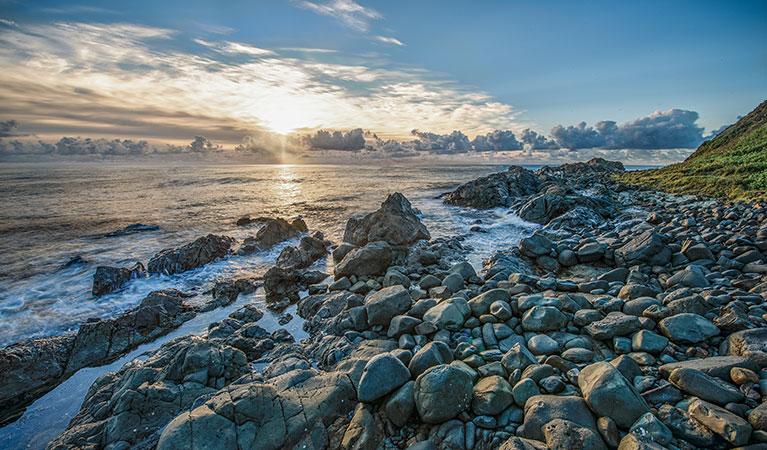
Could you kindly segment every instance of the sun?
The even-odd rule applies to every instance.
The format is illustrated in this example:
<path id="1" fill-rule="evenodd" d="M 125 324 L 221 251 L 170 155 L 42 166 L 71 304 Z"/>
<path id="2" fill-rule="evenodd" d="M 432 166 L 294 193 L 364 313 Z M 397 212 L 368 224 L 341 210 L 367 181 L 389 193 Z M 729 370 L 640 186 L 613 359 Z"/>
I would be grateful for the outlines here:
<path id="1" fill-rule="evenodd" d="M 285 108 L 285 109 L 270 111 L 269 116 L 262 118 L 264 125 L 276 133 L 283 135 L 287 135 L 301 127 L 299 114 L 296 114 L 293 110 Z"/>

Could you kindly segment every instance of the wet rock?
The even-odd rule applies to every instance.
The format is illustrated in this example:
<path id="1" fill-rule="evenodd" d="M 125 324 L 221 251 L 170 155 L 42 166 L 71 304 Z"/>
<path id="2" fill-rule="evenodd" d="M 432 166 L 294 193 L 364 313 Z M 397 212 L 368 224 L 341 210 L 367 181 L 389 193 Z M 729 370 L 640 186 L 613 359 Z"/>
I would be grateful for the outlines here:
<path id="1" fill-rule="evenodd" d="M 392 392 L 410 380 L 410 373 L 403 363 L 391 354 L 383 354 L 374 357 L 366 364 L 359 383 L 358 392 L 358 399 L 363 402 L 372 402 L 377 400 Z"/>
<path id="2" fill-rule="evenodd" d="M 471 299 L 468 303 L 471 309 L 471 312 L 474 316 L 479 317 L 490 312 L 490 308 L 493 303 L 497 301 L 503 301 L 508 302 L 511 297 L 508 291 L 504 289 L 492 289 Z"/>
<path id="3" fill-rule="evenodd" d="M 377 325 L 388 326 L 392 318 L 397 315 L 405 313 L 412 305 L 412 300 L 407 290 L 403 287 L 399 285 L 395 285 L 376 292 L 367 297 L 365 301 L 365 308 L 367 313 L 368 323 L 372 326 Z"/>
<path id="4" fill-rule="evenodd" d="M 425 345 L 414 355 L 409 364 L 408 368 L 413 377 L 417 377 L 430 368 L 439 365 L 450 364 L 453 360 L 453 353 L 445 342 L 433 341 Z"/>
<path id="5" fill-rule="evenodd" d="M 372 242 L 362 247 L 351 250 L 335 268 L 334 272 L 336 280 L 344 277 L 377 275 L 383 273 L 391 265 L 392 259 L 392 248 L 385 242 Z"/>
<path id="6" fill-rule="evenodd" d="M 481 379 L 474 387 L 471 408 L 474 413 L 480 415 L 496 415 L 502 412 L 513 403 L 512 388 L 508 382 L 502 377 L 496 375 Z"/>
<path id="7" fill-rule="evenodd" d="M 587 428 L 565 419 L 555 419 L 543 426 L 543 431 L 546 443 L 549 449 L 554 450 L 608 450 L 600 436 L 594 429 Z"/>
<path id="8" fill-rule="evenodd" d="M 545 306 L 535 306 L 525 312 L 522 318 L 522 327 L 528 331 L 537 331 L 539 332 L 557 330 L 564 327 L 567 322 L 566 316 L 555 307 Z"/>
<path id="9" fill-rule="evenodd" d="M 93 279 L 92 292 L 94 296 L 101 296 L 115 291 L 123 287 L 123 285 L 132 279 L 146 276 L 145 267 L 139 262 L 132 268 L 120 268 L 108 266 L 97 266 Z"/>
<path id="10" fill-rule="evenodd" d="M 699 422 L 718 435 L 735 447 L 745 445 L 751 436 L 752 428 L 750 424 L 738 416 L 730 412 L 725 409 L 699 399 L 695 399 L 690 404 L 688 408 L 688 412 L 693 419 Z"/>
<path id="11" fill-rule="evenodd" d="M 281 218 L 262 218 L 258 221 L 264 223 L 254 237 L 246 238 L 237 253 L 243 255 L 259 251 L 268 250 L 277 244 L 286 240 L 298 237 L 302 233 L 306 233 L 308 229 L 304 221 L 299 218 L 294 219 L 290 222 Z"/>
<path id="12" fill-rule="evenodd" d="M 410 245 L 419 240 L 430 240 L 430 234 L 417 216 L 410 203 L 402 194 L 396 193 L 388 196 L 382 204 L 380 209 L 373 213 L 367 215 L 361 219 L 350 219 L 347 223 L 343 241 L 362 247 L 370 242 L 384 241 L 391 245 Z"/>
<path id="13" fill-rule="evenodd" d="M 743 394 L 735 387 L 719 380 L 695 369 L 682 367 L 674 370 L 669 376 L 669 381 L 675 386 L 681 390 L 689 394 L 720 405 L 724 405 L 731 402 L 736 403 L 742 402 L 744 398 Z"/>
<path id="14" fill-rule="evenodd" d="M 477 179 L 462 185 L 445 197 L 444 202 L 451 205 L 485 209 L 510 206 L 513 198 L 537 193 L 539 181 L 535 174 L 528 170 L 517 166 L 510 166 L 507 172 L 501 172 Z"/>
<path id="15" fill-rule="evenodd" d="M 319 237 L 306 236 L 302 238 L 298 247 L 288 246 L 283 249 L 278 258 L 276 263 L 278 267 L 300 269 L 311 266 L 316 261 L 327 254 L 327 249 L 324 240 Z"/>
<path id="16" fill-rule="evenodd" d="M 607 362 L 598 362 L 584 368 L 578 377 L 578 384 L 589 407 L 599 416 L 607 416 L 612 418 L 619 427 L 628 428 L 640 417 L 649 411 L 649 407 L 633 386 L 623 376 L 617 369 Z"/>
<path id="17" fill-rule="evenodd" d="M 623 246 L 615 250 L 615 257 L 622 265 L 631 266 L 639 264 L 660 265 L 664 265 L 670 261 L 672 253 L 659 234 L 653 230 L 647 230 L 627 243 Z"/>
<path id="18" fill-rule="evenodd" d="M 707 340 L 713 336 L 718 335 L 720 331 L 715 325 L 705 318 L 697 314 L 689 313 L 683 313 L 662 319 L 658 325 L 662 333 L 672 341 L 676 343 L 687 344 L 695 344 Z"/>
<path id="19" fill-rule="evenodd" d="M 452 419 L 469 407 L 472 397 L 472 381 L 470 376 L 464 371 L 450 365 L 443 364 L 429 368 L 415 380 L 414 397 L 417 410 L 422 420 L 427 423 L 434 424 L 443 422 Z"/>
<path id="20" fill-rule="evenodd" d="M 423 316 L 423 321 L 433 324 L 439 329 L 455 331 L 459 330 L 464 325 L 464 315 L 458 306 L 452 302 L 444 301 L 429 309 Z"/>
<path id="21" fill-rule="evenodd" d="M 183 272 L 197 268 L 219 258 L 226 256 L 229 252 L 234 240 L 226 236 L 219 236 L 211 234 L 202 237 L 187 245 L 177 248 L 171 248 L 163 250 L 155 255 L 148 263 L 147 267 L 148 273 L 153 273 L 166 274 L 170 275 Z"/>
<path id="22" fill-rule="evenodd" d="M 544 442 L 545 438 L 543 427 L 547 424 L 557 419 L 564 419 L 591 430 L 596 430 L 596 420 L 583 399 L 579 397 L 571 396 L 539 395 L 530 398 L 526 403 L 524 409 L 524 421 L 522 437 Z"/>
<path id="23" fill-rule="evenodd" d="M 696 420 L 691 418 L 687 411 L 668 405 L 662 405 L 658 410 L 658 417 L 672 432 L 674 436 L 685 440 L 695 446 L 704 448 L 713 446 L 720 442 L 716 435 L 705 426 Z"/>

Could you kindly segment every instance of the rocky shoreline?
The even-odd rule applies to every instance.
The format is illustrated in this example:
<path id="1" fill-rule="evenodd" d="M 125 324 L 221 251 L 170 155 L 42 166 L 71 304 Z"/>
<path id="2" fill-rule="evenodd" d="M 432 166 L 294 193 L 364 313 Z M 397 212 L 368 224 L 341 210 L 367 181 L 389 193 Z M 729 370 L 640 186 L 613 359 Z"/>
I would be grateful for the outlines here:
<path id="1" fill-rule="evenodd" d="M 262 284 L 272 308 L 296 304 L 310 338 L 297 343 L 284 329 L 269 333 L 257 324 L 264 314 L 250 304 L 209 327 L 207 336 L 175 338 L 150 354 L 96 380 L 69 428 L 46 448 L 126 449 L 131 448 L 366 449 L 535 450 L 552 449 L 759 449 L 767 447 L 767 308 L 763 303 L 767 292 L 767 207 L 758 203 L 726 203 L 711 199 L 670 195 L 617 183 L 612 175 L 623 172 L 621 163 L 595 160 L 531 172 L 520 167 L 469 182 L 444 197 L 445 203 L 460 207 L 505 208 L 542 227 L 516 245 L 501 242 L 479 275 L 462 257 L 466 252 L 458 239 L 433 239 L 404 195 L 391 194 L 378 211 L 348 221 L 343 243 L 333 248 L 334 278 L 310 269 L 331 247 L 320 232 L 310 236 L 303 221 L 243 217 L 238 225 L 261 224 L 258 233 L 235 250 L 231 239 L 210 235 L 181 248 L 161 251 L 148 264 L 149 271 L 172 273 L 193 268 L 230 253 L 264 250 L 284 240 L 303 236 L 298 247 L 287 246 L 262 280 L 225 280 L 216 285 L 206 306 L 189 307 L 178 290 L 153 292 L 136 308 L 115 319 L 85 323 L 76 335 L 27 341 L 0 350 L 0 397 L 5 421 L 14 419 L 24 406 L 79 368 L 101 364 L 177 326 L 198 311 L 231 303 L 240 293 Z M 138 267 L 105 272 L 113 277 L 98 284 L 100 292 L 144 272 Z"/>

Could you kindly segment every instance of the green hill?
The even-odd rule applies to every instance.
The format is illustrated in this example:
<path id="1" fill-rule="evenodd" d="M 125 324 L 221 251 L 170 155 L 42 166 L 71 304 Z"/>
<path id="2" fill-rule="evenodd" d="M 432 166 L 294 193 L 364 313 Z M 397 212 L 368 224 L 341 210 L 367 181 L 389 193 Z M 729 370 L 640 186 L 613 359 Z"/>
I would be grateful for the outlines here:
<path id="1" fill-rule="evenodd" d="M 621 174 L 618 179 L 623 182 L 643 185 L 674 193 L 698 194 L 737 199 L 767 199 L 767 100 L 751 112 L 710 140 L 705 142 L 692 154 L 685 161 L 662 168 Z"/>

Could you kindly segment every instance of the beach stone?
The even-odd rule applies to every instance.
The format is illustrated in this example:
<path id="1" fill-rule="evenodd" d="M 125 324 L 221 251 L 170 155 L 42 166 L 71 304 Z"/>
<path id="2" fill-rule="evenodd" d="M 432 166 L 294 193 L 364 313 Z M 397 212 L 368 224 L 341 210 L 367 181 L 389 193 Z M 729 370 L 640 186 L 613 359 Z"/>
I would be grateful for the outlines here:
<path id="1" fill-rule="evenodd" d="M 532 172 L 519 166 L 512 166 L 505 172 L 500 172 L 476 179 L 460 186 L 445 197 L 444 202 L 451 205 L 469 207 L 480 209 L 486 209 L 498 207 L 508 207 L 513 198 L 537 193 L 539 181 L 538 177 Z"/>
<path id="2" fill-rule="evenodd" d="M 658 417 L 672 432 L 677 437 L 683 439 L 696 447 L 703 448 L 711 447 L 720 441 L 714 433 L 700 422 L 692 418 L 687 411 L 667 404 L 658 407 Z"/>
<path id="3" fill-rule="evenodd" d="M 565 419 L 556 419 L 542 426 L 546 444 L 550 450 L 608 450 L 600 436 L 594 429 L 587 428 Z"/>
<path id="4" fill-rule="evenodd" d="M 335 268 L 334 273 L 336 279 L 354 276 L 358 277 L 376 275 L 383 273 L 389 266 L 392 260 L 392 250 L 388 243 L 384 242 L 372 242 L 362 247 L 351 250 Z"/>
<path id="5" fill-rule="evenodd" d="M 504 321 L 509 319 L 513 316 L 513 312 L 509 304 L 505 301 L 494 301 L 490 306 L 489 312 L 494 316 L 500 320 Z"/>
<path id="6" fill-rule="evenodd" d="M 686 344 L 690 345 L 699 343 L 719 334 L 720 330 L 715 325 L 705 318 L 697 314 L 689 313 L 682 313 L 662 319 L 658 325 L 662 333 L 674 343 Z"/>
<path id="7" fill-rule="evenodd" d="M 663 446 L 648 439 L 643 439 L 638 437 L 634 434 L 628 434 L 622 438 L 616 450 L 667 450 L 667 448 Z"/>
<path id="8" fill-rule="evenodd" d="M 521 407 L 523 407 L 529 398 L 540 394 L 537 384 L 532 378 L 522 378 L 519 382 L 515 384 L 512 390 L 512 395 L 515 403 Z"/>
<path id="9" fill-rule="evenodd" d="M 673 437 L 671 430 L 651 412 L 643 414 L 629 429 L 629 434 L 633 434 L 640 440 L 650 440 L 663 446 L 667 445 L 672 441 Z"/>
<path id="10" fill-rule="evenodd" d="M 405 315 L 397 315 L 392 318 L 386 336 L 400 338 L 398 337 L 404 334 L 412 334 L 416 326 L 422 322 L 420 319 Z"/>
<path id="11" fill-rule="evenodd" d="M 357 248 L 357 246 L 347 243 L 340 243 L 335 249 L 332 253 L 333 262 L 337 264 L 341 262 L 346 255 L 353 249 Z"/>
<path id="12" fill-rule="evenodd" d="M 513 436 L 504 442 L 497 450 L 549 450 L 548 446 L 547 446 L 542 442 L 537 441 Z"/>
<path id="13" fill-rule="evenodd" d="M 639 319 L 635 316 L 628 315 L 618 311 L 607 314 L 603 319 L 591 323 L 584 328 L 584 331 L 595 339 L 608 340 L 618 336 L 624 336 L 629 335 L 639 330 L 640 326 Z"/>
<path id="14" fill-rule="evenodd" d="M 688 405 L 688 412 L 693 419 L 699 422 L 718 435 L 735 447 L 745 445 L 749 440 L 753 429 L 750 424 L 738 416 L 725 409 L 700 399 L 695 399 Z"/>
<path id="15" fill-rule="evenodd" d="M 557 353 L 559 350 L 559 343 L 547 335 L 543 334 L 538 335 L 534 336 L 528 341 L 528 347 L 533 354 L 542 354 L 547 355 Z"/>
<path id="16" fill-rule="evenodd" d="M 347 223 L 344 234 L 343 241 L 359 246 L 364 246 L 370 242 L 383 241 L 393 246 L 410 245 L 419 240 L 427 240 L 431 238 L 427 229 L 421 222 L 409 201 L 401 193 L 395 193 L 388 196 L 382 204 L 380 209 L 359 219 L 351 218 Z"/>
<path id="17" fill-rule="evenodd" d="M 624 245 L 615 251 L 615 258 L 626 266 L 632 266 L 645 263 L 654 266 L 660 266 L 664 265 L 670 261 L 672 253 L 659 234 L 653 230 L 647 230 Z"/>
<path id="18" fill-rule="evenodd" d="M 522 254 L 531 258 L 535 258 L 549 254 L 554 244 L 547 238 L 541 234 L 533 234 L 532 236 L 522 239 L 519 244 L 519 249 Z"/>
<path id="19" fill-rule="evenodd" d="M 690 368 L 681 367 L 672 371 L 669 376 L 669 381 L 675 386 L 681 390 L 689 394 L 720 405 L 724 405 L 728 403 L 738 403 L 744 400 L 743 394 L 735 387 L 708 375 L 701 371 Z"/>
<path id="20" fill-rule="evenodd" d="M 464 323 L 464 316 L 457 305 L 451 302 L 443 301 L 425 312 L 423 316 L 423 321 L 434 324 L 439 329 L 444 329 L 454 331 L 460 330 Z"/>
<path id="21" fill-rule="evenodd" d="M 510 384 L 501 376 L 494 375 L 482 379 L 473 387 L 473 396 L 471 404 L 471 408 L 474 413 L 480 415 L 488 415 L 493 416 L 499 414 L 511 405 L 514 401 Z"/>
<path id="22" fill-rule="evenodd" d="M 430 289 L 441 285 L 442 281 L 434 275 L 429 274 L 420 279 L 419 286 L 423 289 L 427 291 Z"/>
<path id="23" fill-rule="evenodd" d="M 663 377 L 668 378 L 673 370 L 682 367 L 690 368 L 698 370 L 708 375 L 725 380 L 729 380 L 730 374 L 732 369 L 738 367 L 745 368 L 755 372 L 760 370 L 759 366 L 752 360 L 739 356 L 717 356 L 705 358 L 688 360 L 686 361 L 665 364 L 659 367 L 659 371 Z"/>
<path id="24" fill-rule="evenodd" d="M 748 416 L 748 420 L 751 425 L 757 430 L 767 432 L 767 402 L 763 402 L 755 408 L 754 408 Z"/>
<path id="25" fill-rule="evenodd" d="M 475 317 L 479 317 L 484 314 L 488 314 L 490 310 L 490 306 L 497 301 L 501 301 L 508 302 L 511 297 L 509 293 L 506 289 L 491 289 L 469 300 L 468 304 L 471 310 L 471 312 Z"/>
<path id="26" fill-rule="evenodd" d="M 415 410 L 414 391 L 415 382 L 410 380 L 396 390 L 386 402 L 384 408 L 386 415 L 393 423 L 399 427 L 404 426 Z"/>
<path id="27" fill-rule="evenodd" d="M 442 364 L 430 368 L 416 378 L 414 389 L 414 397 L 417 410 L 421 418 L 425 423 L 434 424 L 441 423 L 454 418 L 469 407 L 472 399 L 472 379 L 466 372 L 451 365 Z"/>
<path id="28" fill-rule="evenodd" d="M 610 364 L 605 362 L 597 362 L 585 367 L 578 376 L 578 384 L 586 402 L 593 411 L 599 416 L 607 416 L 612 418 L 619 427 L 629 428 L 641 415 L 649 411 L 649 407 L 642 397 L 618 370 Z"/>
<path id="29" fill-rule="evenodd" d="M 646 352 L 654 354 L 659 354 L 665 349 L 668 344 L 669 340 L 665 337 L 648 330 L 640 330 L 632 336 L 632 350 L 639 352 Z"/>
<path id="30" fill-rule="evenodd" d="M 358 399 L 362 402 L 373 402 L 392 392 L 410 380 L 410 373 L 401 360 L 390 354 L 382 354 L 374 357 L 366 364 L 359 382 L 358 393 Z"/>
<path id="31" fill-rule="evenodd" d="M 522 318 L 522 326 L 525 330 L 532 331 L 548 331 L 557 330 L 564 327 L 567 322 L 567 317 L 556 308 L 548 306 L 534 306 L 525 313 Z"/>
<path id="32" fill-rule="evenodd" d="M 522 437 L 539 441 L 545 441 L 543 426 L 557 419 L 565 419 L 591 430 L 596 430 L 596 421 L 591 411 L 582 398 L 573 396 L 537 395 L 528 399 L 524 408 L 524 420 Z"/>
<path id="33" fill-rule="evenodd" d="M 746 357 L 752 360 L 762 367 L 767 367 L 767 328 L 754 328 L 754 329 L 738 331 L 730 335 L 722 344 L 721 352 L 722 354 Z"/>
<path id="34" fill-rule="evenodd" d="M 706 278 L 699 266 L 690 265 L 683 270 L 676 273 L 667 280 L 668 287 L 679 287 L 702 288 L 710 285 L 710 282 Z"/>
<path id="35" fill-rule="evenodd" d="M 608 417 L 600 417 L 597 421 L 597 429 L 604 442 L 610 448 L 616 448 L 620 442 L 620 434 L 614 421 Z"/>
<path id="36" fill-rule="evenodd" d="M 448 345 L 443 342 L 438 341 L 434 341 L 426 344 L 414 355 L 409 364 L 408 368 L 413 377 L 417 377 L 431 367 L 439 365 L 448 364 L 453 361 L 453 354 Z"/>
<path id="37" fill-rule="evenodd" d="M 515 343 L 504 355 L 500 361 L 509 374 L 518 369 L 523 370 L 530 365 L 537 364 L 538 362 L 534 355 L 523 345 L 519 343 Z"/>
<path id="38" fill-rule="evenodd" d="M 463 288 L 464 284 L 464 280 L 460 273 L 451 273 L 442 280 L 442 286 L 446 287 L 451 293 L 455 293 L 459 291 Z"/>
<path id="39" fill-rule="evenodd" d="M 412 304 L 412 300 L 407 290 L 402 286 L 396 285 L 390 287 L 384 288 L 368 296 L 365 300 L 365 307 L 369 324 L 372 326 L 376 325 L 389 326 L 390 322 L 394 316 L 407 312 L 410 308 Z"/>

